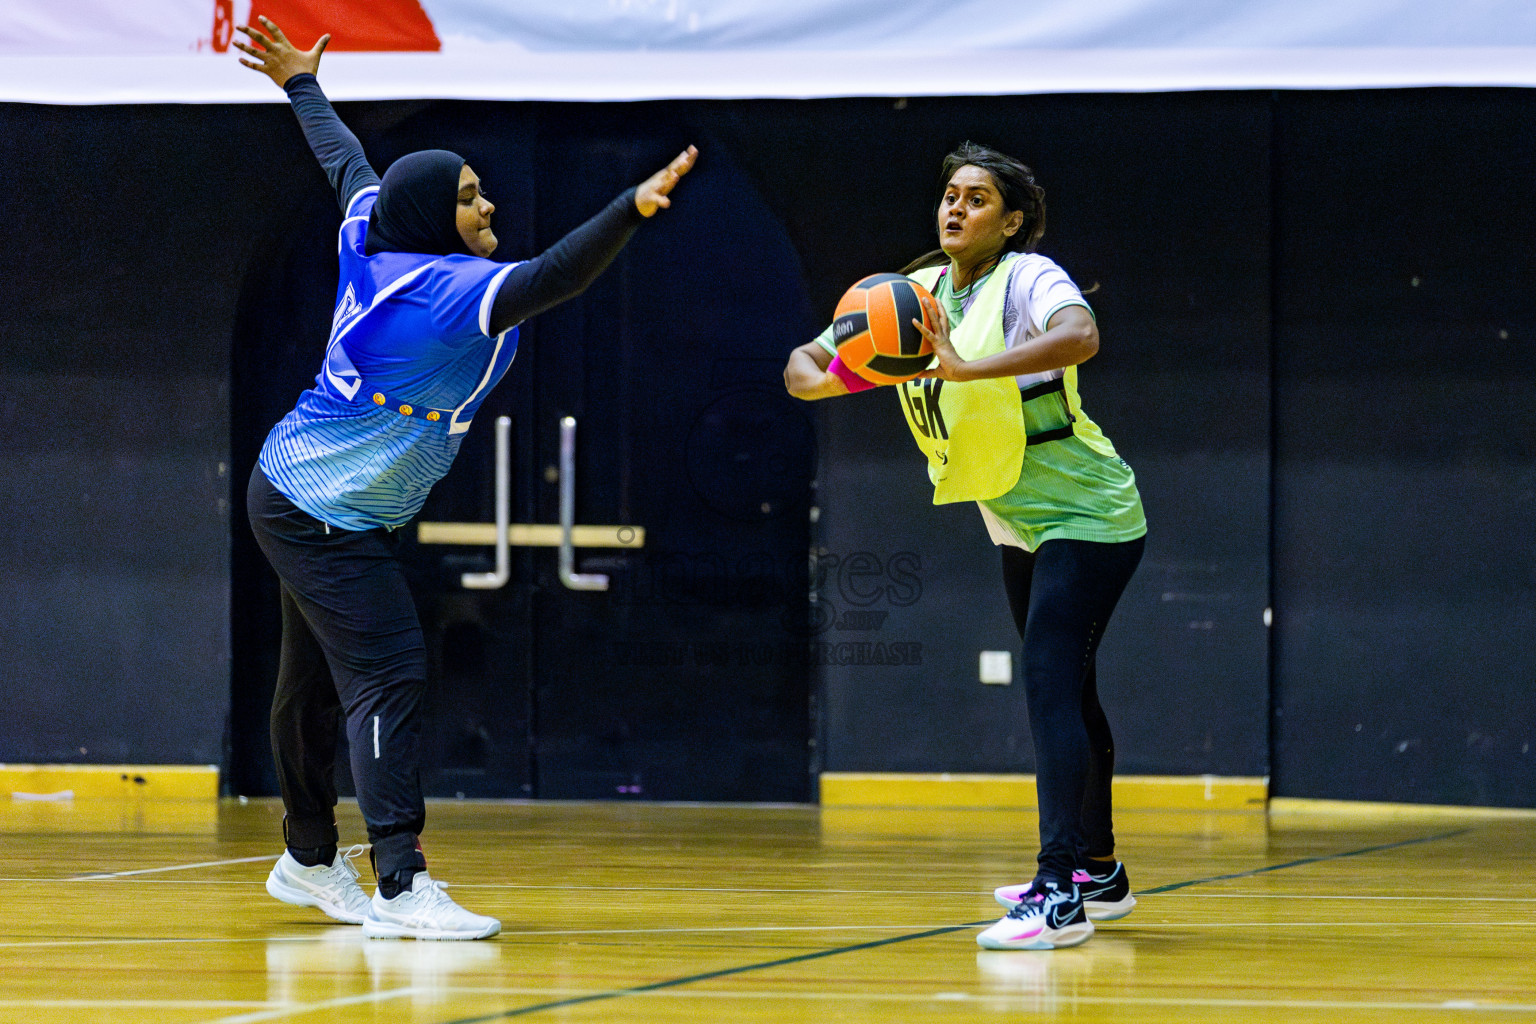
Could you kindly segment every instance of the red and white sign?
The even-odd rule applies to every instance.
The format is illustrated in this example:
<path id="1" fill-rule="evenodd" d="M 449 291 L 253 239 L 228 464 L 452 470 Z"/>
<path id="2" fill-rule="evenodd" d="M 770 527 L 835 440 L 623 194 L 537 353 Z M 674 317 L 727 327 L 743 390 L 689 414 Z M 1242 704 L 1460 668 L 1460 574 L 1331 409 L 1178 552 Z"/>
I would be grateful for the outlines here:
<path id="1" fill-rule="evenodd" d="M 1077 0 L 361 0 L 5 0 L 0 22 L 0 103 L 282 102 L 267 80 L 240 66 L 230 45 L 235 27 L 263 13 L 306 48 L 325 31 L 334 36 L 321 73 L 326 92 L 336 99 L 444 98 L 529 100 L 959 95 L 1231 89 L 1493 86 L 1536 87 L 1536 4 L 1528 0 L 1482 0 L 1471 6 L 1419 0 L 1242 0 L 1190 7 L 1187 0 L 1122 0 L 1090 5 Z M 937 25 L 985 25 L 985 31 L 934 32 Z"/>

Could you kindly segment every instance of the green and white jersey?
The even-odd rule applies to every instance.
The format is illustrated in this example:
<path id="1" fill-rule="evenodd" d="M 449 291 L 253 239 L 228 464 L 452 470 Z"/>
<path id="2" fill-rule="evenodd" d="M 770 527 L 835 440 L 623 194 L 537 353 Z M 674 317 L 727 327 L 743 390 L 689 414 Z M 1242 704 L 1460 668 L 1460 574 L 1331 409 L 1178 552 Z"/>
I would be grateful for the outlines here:
<path id="1" fill-rule="evenodd" d="M 1133 471 L 1082 408 L 1077 389 L 1077 366 L 1017 377 L 1028 442 L 1016 484 L 1002 495 L 977 502 L 993 543 L 1034 550 L 1047 539 L 1070 539 L 1113 543 L 1133 540 L 1145 534 L 1146 523 Z M 1036 254 L 1014 254 L 1006 258 L 995 271 L 955 295 L 946 269 L 930 289 L 947 312 L 952 327 L 958 326 L 983 292 L 998 273 L 1007 275 L 999 329 L 1007 349 L 1043 335 L 1052 316 L 1071 304 L 1091 309 L 1070 277 L 1049 258 Z M 827 351 L 836 353 L 829 329 L 816 339 Z M 912 275 L 934 276 L 932 270 Z"/>

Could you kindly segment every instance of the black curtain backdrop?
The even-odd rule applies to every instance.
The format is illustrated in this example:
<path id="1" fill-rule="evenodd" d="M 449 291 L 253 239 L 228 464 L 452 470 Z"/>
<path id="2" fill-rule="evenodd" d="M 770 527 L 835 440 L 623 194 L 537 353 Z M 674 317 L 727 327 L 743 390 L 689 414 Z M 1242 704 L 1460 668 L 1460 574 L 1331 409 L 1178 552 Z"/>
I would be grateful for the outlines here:
<path id="1" fill-rule="evenodd" d="M 700 130 L 747 175 L 794 245 L 814 319 L 826 319 L 846 284 L 930 248 L 934 179 L 942 154 L 965 137 L 1014 152 L 1036 167 L 1051 206 L 1043 249 L 1092 292 L 1105 344 L 1081 376 L 1085 404 L 1137 471 L 1151 522 L 1147 558 L 1101 649 L 1101 681 L 1123 772 L 1269 774 L 1279 795 L 1536 806 L 1533 636 L 1536 632 L 1536 287 L 1530 257 L 1536 94 L 1518 89 L 506 106 L 553 121 L 601 162 L 616 126 L 656 117 Z M 224 763 L 234 791 L 267 792 L 261 683 L 275 670 L 275 619 L 239 504 L 262 435 L 314 375 L 334 288 L 334 203 L 286 107 L 49 107 L 0 105 L 0 209 L 10 240 L 0 253 L 0 516 L 0 694 L 10 712 L 0 730 L 0 761 Z M 835 770 L 1008 771 L 1032 768 L 1020 685 L 983 688 L 975 672 L 980 650 L 1017 650 L 995 558 L 974 508 L 935 508 L 891 396 L 877 392 L 816 407 L 816 609 L 832 615 L 812 642 L 818 766 Z M 476 111 L 478 104 L 368 103 L 341 108 L 378 162 L 425 144 L 436 110 Z M 500 233 L 561 193 L 554 175 L 528 196 L 497 196 Z M 252 350 L 254 318 L 292 325 L 292 346 Z M 711 243 L 730 246 L 728 216 Z"/>

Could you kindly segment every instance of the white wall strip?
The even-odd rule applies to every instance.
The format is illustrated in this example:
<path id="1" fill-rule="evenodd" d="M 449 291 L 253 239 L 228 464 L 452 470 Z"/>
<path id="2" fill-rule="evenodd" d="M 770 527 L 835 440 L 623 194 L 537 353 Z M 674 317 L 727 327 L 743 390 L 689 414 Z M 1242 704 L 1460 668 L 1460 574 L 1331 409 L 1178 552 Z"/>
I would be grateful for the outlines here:
<path id="1" fill-rule="evenodd" d="M 320 79 L 329 96 L 337 101 L 452 98 L 480 100 L 619 101 L 689 98 L 806 98 L 850 96 L 992 95 L 1270 89 L 1345 89 L 1447 86 L 1536 87 L 1536 46 L 1463 49 L 1173 50 L 950 52 L 893 55 L 854 52 L 750 53 L 660 54 L 530 54 L 502 45 L 462 42 L 434 54 L 327 54 Z M 283 93 L 227 56 L 136 57 L 20 56 L 0 60 L 0 101 L 63 104 L 218 103 L 286 102 Z"/>
<path id="2" fill-rule="evenodd" d="M 310 25 L 291 25 L 294 43 L 307 47 L 323 29 L 336 34 L 322 66 L 322 82 L 334 99 L 630 100 L 696 98 L 965 95 L 1235 89 L 1343 89 L 1436 86 L 1536 86 L 1536 5 L 1524 0 L 1489 0 L 1457 5 L 1407 0 L 1121 0 L 1097 5 L 1064 0 L 904 0 L 669 0 L 665 3 L 564 0 L 487 4 L 480 0 L 328 0 L 324 17 L 302 4 L 281 9 L 309 12 Z M 53 103 L 282 102 L 284 97 L 266 78 L 238 65 L 231 27 L 248 19 L 251 0 L 70 0 L 8 0 L 0 28 L 0 101 Z M 400 29 L 386 53 L 368 26 Z M 934 31 L 952 25 L 984 26 L 984 31 Z"/>

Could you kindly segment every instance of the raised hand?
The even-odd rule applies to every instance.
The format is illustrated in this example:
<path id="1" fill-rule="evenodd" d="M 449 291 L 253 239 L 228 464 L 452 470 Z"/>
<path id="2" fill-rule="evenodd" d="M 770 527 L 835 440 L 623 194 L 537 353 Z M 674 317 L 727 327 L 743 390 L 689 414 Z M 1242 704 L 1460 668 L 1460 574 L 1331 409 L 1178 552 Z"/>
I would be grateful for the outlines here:
<path id="1" fill-rule="evenodd" d="M 682 176 L 692 168 L 698 156 L 697 147 L 690 145 L 687 149 L 663 168 L 638 186 L 635 197 L 635 204 L 642 216 L 651 217 L 659 209 L 671 206 L 669 195 Z"/>
<path id="2" fill-rule="evenodd" d="M 323 35 L 309 51 L 302 51 L 289 42 L 279 27 L 265 16 L 259 16 L 265 32 L 247 25 L 238 26 L 237 30 L 249 37 L 251 43 L 234 40 L 232 45 L 256 60 L 239 59 L 242 65 L 267 75 L 281 88 L 292 76 L 305 73 L 316 74 L 323 53 L 331 38 L 330 34 Z"/>

